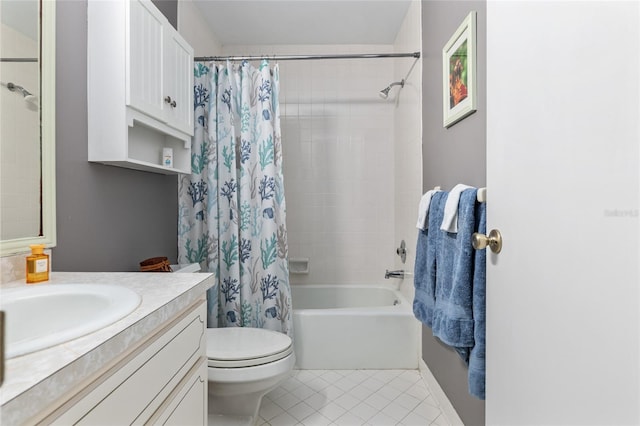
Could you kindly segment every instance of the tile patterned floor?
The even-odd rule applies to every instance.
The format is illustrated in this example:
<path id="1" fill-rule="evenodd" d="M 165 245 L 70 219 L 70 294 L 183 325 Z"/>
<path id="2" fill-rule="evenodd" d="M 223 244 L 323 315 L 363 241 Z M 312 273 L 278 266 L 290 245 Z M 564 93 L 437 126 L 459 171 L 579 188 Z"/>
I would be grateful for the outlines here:
<path id="1" fill-rule="evenodd" d="M 417 370 L 294 370 L 292 376 L 280 386 L 263 397 L 257 426 L 385 426 L 389 425 L 404 426 L 449 425 L 446 418 Z"/>

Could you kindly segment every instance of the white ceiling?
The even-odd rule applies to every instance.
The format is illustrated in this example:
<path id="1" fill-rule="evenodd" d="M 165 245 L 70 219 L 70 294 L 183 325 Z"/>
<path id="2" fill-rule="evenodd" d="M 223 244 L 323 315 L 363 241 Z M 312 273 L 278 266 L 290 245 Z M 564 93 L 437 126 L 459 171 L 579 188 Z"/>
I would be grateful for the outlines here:
<path id="1" fill-rule="evenodd" d="M 412 0 L 225 0 L 193 0 L 211 26 L 213 31 L 222 45 L 330 44 L 392 44 L 403 21 Z"/>

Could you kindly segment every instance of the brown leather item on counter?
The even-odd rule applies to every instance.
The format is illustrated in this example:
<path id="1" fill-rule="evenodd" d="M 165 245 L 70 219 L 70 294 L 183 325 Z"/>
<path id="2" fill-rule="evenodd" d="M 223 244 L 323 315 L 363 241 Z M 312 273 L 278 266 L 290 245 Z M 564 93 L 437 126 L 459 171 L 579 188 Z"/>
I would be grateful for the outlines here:
<path id="1" fill-rule="evenodd" d="M 167 257 L 153 257 L 155 258 L 150 258 L 140 262 L 140 272 L 172 272 L 169 262 Z"/>

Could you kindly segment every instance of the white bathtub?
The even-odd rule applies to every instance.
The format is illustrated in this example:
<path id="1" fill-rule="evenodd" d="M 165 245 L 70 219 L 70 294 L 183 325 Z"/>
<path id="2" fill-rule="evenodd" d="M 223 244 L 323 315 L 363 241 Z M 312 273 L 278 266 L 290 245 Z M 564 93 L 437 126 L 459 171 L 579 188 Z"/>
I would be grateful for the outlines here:
<path id="1" fill-rule="evenodd" d="M 412 308 L 400 293 L 389 288 L 380 286 L 346 285 L 292 285 L 292 294 L 294 333 L 294 345 L 297 361 L 297 367 L 301 369 L 418 369 L 420 324 L 413 315 Z"/>

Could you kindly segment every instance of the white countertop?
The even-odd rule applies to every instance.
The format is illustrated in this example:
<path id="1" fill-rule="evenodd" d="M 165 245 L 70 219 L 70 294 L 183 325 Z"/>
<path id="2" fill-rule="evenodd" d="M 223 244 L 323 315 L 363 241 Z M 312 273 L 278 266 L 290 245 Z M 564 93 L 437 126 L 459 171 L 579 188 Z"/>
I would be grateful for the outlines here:
<path id="1" fill-rule="evenodd" d="M 16 424 L 31 417 L 64 395 L 82 385 L 85 380 L 97 372 L 108 362 L 123 354 L 130 346 L 143 338 L 170 318 L 199 299 L 203 298 L 207 289 L 215 285 L 214 275 L 210 273 L 144 273 L 134 272 L 120 273 L 116 272 L 94 273 L 53 272 L 49 281 L 33 285 L 46 285 L 87 283 L 120 285 L 135 291 L 143 297 L 140 305 L 130 314 L 109 326 L 87 335 L 50 348 L 6 360 L 4 382 L 0 388 L 0 415 L 3 423 Z M 25 286 L 25 281 L 21 280 L 4 284 L 0 288 L 4 289 Z"/>

